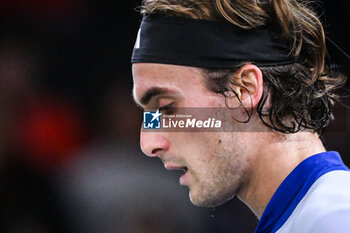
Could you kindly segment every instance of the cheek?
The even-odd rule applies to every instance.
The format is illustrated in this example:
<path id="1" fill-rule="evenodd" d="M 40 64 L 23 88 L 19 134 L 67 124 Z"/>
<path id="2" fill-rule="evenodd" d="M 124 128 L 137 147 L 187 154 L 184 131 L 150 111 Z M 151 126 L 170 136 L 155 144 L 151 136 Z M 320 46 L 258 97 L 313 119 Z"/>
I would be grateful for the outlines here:
<path id="1" fill-rule="evenodd" d="M 215 140 L 216 146 L 216 150 L 213 152 L 214 154 L 217 165 L 221 167 L 231 167 L 235 170 L 240 168 L 245 165 L 243 162 L 245 158 L 246 149 L 244 137 L 243 139 L 241 133 L 237 132 L 233 133 L 231 132 L 229 133 L 220 133 L 220 137 Z"/>
<path id="2" fill-rule="evenodd" d="M 192 169 L 196 173 L 207 174 L 216 171 L 221 168 L 226 166 L 232 161 L 230 161 L 235 155 L 235 151 L 231 150 L 237 146 L 232 141 L 232 133 L 216 133 L 212 132 L 190 133 L 176 133 L 172 139 L 172 145 L 177 152 L 186 163 L 188 167 Z"/>
<path id="3" fill-rule="evenodd" d="M 203 163 L 210 165 L 215 159 L 221 156 L 222 152 L 222 140 L 219 136 L 218 133 L 212 133 L 204 132 L 200 135 L 198 135 L 198 141 L 197 145 L 199 149 L 199 156 L 197 159 Z"/>
<path id="4" fill-rule="evenodd" d="M 226 163 L 227 163 L 224 153 L 223 140 L 218 133 L 201 133 L 196 135 L 195 142 L 191 147 L 190 150 L 191 151 L 187 159 L 189 165 L 194 171 L 199 176 L 213 176 L 209 173 L 216 173 L 218 169 Z M 194 138 L 192 136 L 192 141 Z"/>

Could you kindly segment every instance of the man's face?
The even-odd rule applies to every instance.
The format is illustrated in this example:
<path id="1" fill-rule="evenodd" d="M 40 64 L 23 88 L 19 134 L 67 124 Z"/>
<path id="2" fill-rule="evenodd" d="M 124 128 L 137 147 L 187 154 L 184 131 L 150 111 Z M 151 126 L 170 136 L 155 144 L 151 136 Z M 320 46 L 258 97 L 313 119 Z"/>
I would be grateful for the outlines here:
<path id="1" fill-rule="evenodd" d="M 237 193 L 248 177 L 248 157 L 245 153 L 248 141 L 245 133 L 235 132 L 224 133 L 219 132 L 149 132 L 141 130 L 141 149 L 147 156 L 158 157 L 163 161 L 165 168 L 172 170 L 183 170 L 184 174 L 180 177 L 180 183 L 188 187 L 190 191 L 190 199 L 194 205 L 212 207 L 223 203 L 231 198 Z M 177 108 L 225 108 L 225 97 L 208 90 L 205 85 L 203 77 L 199 69 L 190 67 L 160 64 L 138 63 L 133 65 L 134 91 L 135 100 L 145 109 L 158 109 L 167 106 L 174 115 Z"/>

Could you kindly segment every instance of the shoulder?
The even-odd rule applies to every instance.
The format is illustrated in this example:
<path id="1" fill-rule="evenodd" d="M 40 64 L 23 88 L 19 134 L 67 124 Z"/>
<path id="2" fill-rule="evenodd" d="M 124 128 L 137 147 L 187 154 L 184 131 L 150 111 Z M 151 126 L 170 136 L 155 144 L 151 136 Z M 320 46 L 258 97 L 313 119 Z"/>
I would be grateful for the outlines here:
<path id="1" fill-rule="evenodd" d="M 335 232 L 339 233 L 348 232 L 350 228 L 350 172 L 348 171 L 337 170 L 335 171 L 329 172 L 319 178 L 310 188 L 304 197 L 299 203 L 291 215 L 286 222 L 277 232 L 281 233 L 286 232 L 311 233 L 331 233 Z"/>

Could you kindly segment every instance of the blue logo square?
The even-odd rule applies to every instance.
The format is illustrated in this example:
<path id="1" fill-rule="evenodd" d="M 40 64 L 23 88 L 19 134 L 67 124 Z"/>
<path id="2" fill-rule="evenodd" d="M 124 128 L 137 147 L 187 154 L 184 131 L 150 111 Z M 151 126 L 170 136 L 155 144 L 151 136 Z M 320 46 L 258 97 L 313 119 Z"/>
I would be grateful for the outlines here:
<path id="1" fill-rule="evenodd" d="M 158 109 L 156 112 L 147 112 L 145 111 L 143 115 L 143 128 L 146 129 L 160 129 L 161 127 L 161 114 Z"/>

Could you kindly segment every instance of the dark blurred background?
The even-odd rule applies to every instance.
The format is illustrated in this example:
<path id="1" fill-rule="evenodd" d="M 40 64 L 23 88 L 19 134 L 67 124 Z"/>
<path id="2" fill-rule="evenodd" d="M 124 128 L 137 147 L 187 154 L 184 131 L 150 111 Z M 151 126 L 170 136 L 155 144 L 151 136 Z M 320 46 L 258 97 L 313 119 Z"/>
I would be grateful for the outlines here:
<path id="1" fill-rule="evenodd" d="M 1 217 L 0 232 L 7 233 L 168 233 L 176 232 L 203 233 L 253 232 L 258 221 L 245 206 L 235 199 L 216 209 L 198 208 L 190 205 L 187 189 L 178 185 L 178 174 L 165 171 L 160 161 L 148 159 L 140 153 L 138 137 L 142 114 L 134 105 L 131 94 L 132 84 L 130 57 L 140 20 L 139 14 L 134 10 L 140 1 L 74 0 L 14 0 L 10 1 L 0 0 L 0 203 Z M 319 9 L 324 8 L 323 19 L 328 35 L 346 51 L 350 53 L 350 9 L 346 0 L 332 2 L 328 0 L 318 2 Z M 349 124 L 349 111 L 342 109 L 336 116 L 335 130 L 324 133 L 327 148 L 341 153 L 346 164 L 350 165 Z"/>

